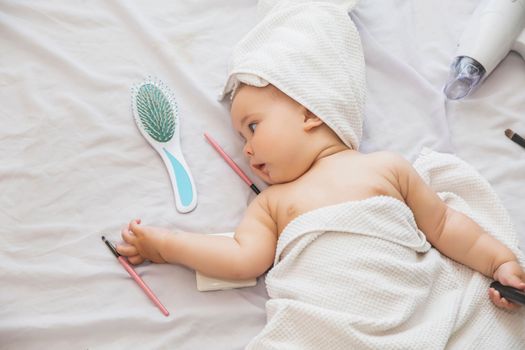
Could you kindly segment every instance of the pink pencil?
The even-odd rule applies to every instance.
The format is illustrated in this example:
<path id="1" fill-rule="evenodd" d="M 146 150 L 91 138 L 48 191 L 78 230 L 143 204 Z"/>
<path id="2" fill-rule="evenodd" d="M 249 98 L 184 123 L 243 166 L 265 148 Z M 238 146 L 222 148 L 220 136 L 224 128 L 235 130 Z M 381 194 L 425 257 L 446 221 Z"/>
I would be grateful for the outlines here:
<path id="1" fill-rule="evenodd" d="M 213 138 L 208 134 L 204 132 L 204 135 L 207 140 L 221 156 L 228 164 L 244 181 L 257 195 L 260 191 L 253 182 L 246 175 L 239 167 L 225 152 Z"/>
<path id="2" fill-rule="evenodd" d="M 120 263 L 151 300 L 161 311 L 165 316 L 169 316 L 169 312 L 162 304 L 152 291 L 145 283 L 142 279 L 136 272 L 129 264 L 127 260 L 117 252 L 114 246 L 103 236 L 102 237 L 103 241 L 117 258 Z"/>

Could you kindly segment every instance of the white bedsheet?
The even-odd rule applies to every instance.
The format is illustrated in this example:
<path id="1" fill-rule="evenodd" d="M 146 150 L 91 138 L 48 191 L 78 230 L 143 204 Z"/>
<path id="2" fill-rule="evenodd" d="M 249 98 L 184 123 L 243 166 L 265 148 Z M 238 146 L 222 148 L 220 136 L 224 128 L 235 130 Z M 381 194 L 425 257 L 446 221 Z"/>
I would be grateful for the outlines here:
<path id="1" fill-rule="evenodd" d="M 205 141 L 202 133 L 209 132 L 244 169 L 248 170 L 241 154 L 241 139 L 230 129 L 227 104 L 215 101 L 226 75 L 229 50 L 254 23 L 256 1 L 117 1 L 1 1 L 0 10 L 0 235 L 0 349 L 102 349 L 115 348 L 240 349 L 264 327 L 266 294 L 263 278 L 254 288 L 203 293 L 196 291 L 194 272 L 178 266 L 144 264 L 136 269 L 172 314 L 165 318 L 131 280 L 100 240 L 101 233 L 117 241 L 121 225 L 136 217 L 145 223 L 207 233 L 232 231 L 254 195 Z M 446 102 L 441 91 L 447 76 L 456 41 L 478 1 L 362 0 L 353 16 L 363 37 L 369 93 L 362 151 L 385 149 L 399 151 L 412 160 L 423 146 L 456 153 L 476 168 L 492 184 L 512 216 L 523 245 L 525 241 L 525 218 L 522 211 L 525 195 L 525 151 L 502 135 L 506 127 L 525 134 L 525 61 L 512 52 L 472 97 L 459 102 Z M 137 131 L 130 113 L 130 87 L 148 75 L 156 75 L 175 90 L 182 113 L 181 133 L 183 152 L 193 172 L 199 196 L 198 208 L 190 214 L 177 214 L 164 164 Z"/>

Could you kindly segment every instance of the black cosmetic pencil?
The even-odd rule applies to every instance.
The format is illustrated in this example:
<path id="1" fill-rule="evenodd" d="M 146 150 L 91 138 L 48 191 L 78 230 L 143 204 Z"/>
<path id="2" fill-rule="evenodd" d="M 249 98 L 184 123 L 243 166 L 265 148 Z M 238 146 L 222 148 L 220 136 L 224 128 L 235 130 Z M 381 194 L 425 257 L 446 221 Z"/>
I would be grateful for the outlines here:
<path id="1" fill-rule="evenodd" d="M 514 132 L 510 129 L 506 129 L 505 131 L 505 135 L 510 139 L 524 148 L 525 148 L 525 139 L 521 137 L 521 136 Z"/>

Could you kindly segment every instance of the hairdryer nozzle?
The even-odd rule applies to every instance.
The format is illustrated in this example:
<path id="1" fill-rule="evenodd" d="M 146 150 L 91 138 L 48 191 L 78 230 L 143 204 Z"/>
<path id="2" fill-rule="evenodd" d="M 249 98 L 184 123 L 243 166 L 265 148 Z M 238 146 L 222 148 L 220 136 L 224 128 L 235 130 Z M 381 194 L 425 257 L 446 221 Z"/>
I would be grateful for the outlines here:
<path id="1" fill-rule="evenodd" d="M 448 99 L 457 100 L 466 96 L 478 86 L 486 72 L 483 66 L 479 62 L 468 56 L 458 56 L 451 65 L 451 69 L 448 81 L 444 89 L 444 92 Z"/>

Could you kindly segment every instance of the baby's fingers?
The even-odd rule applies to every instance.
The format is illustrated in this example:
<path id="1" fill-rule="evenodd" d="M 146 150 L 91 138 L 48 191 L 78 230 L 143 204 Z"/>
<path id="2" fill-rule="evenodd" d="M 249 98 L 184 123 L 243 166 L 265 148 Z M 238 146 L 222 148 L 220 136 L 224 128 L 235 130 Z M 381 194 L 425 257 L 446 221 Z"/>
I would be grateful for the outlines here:
<path id="1" fill-rule="evenodd" d="M 138 265 L 143 263 L 145 260 L 142 256 L 138 255 L 136 255 L 127 258 L 130 263 L 134 265 Z"/>
<path id="2" fill-rule="evenodd" d="M 136 238 L 136 237 L 133 232 L 129 230 L 129 226 L 125 227 L 124 227 L 121 232 L 122 239 L 127 243 L 131 245 L 134 245 Z"/>
<path id="3" fill-rule="evenodd" d="M 515 275 L 512 275 L 503 281 L 500 281 L 502 284 L 510 286 L 518 289 L 525 290 L 525 284 L 521 278 Z"/>
<path id="4" fill-rule="evenodd" d="M 510 302 L 506 299 L 502 297 L 501 296 L 499 292 L 493 288 L 489 288 L 489 297 L 494 304 L 499 307 L 502 308 L 509 310 L 514 310 L 518 308 L 519 306 L 515 304 Z"/>
<path id="5" fill-rule="evenodd" d="M 132 232 L 134 234 L 139 237 L 142 236 L 142 230 L 140 229 L 141 219 L 135 219 L 130 222 L 128 226 L 128 230 Z"/>
<path id="6" fill-rule="evenodd" d="M 135 246 L 127 244 L 118 244 L 116 248 L 118 253 L 124 256 L 129 257 L 133 257 L 139 255 L 138 251 Z"/>

